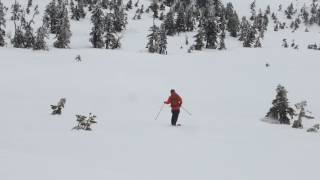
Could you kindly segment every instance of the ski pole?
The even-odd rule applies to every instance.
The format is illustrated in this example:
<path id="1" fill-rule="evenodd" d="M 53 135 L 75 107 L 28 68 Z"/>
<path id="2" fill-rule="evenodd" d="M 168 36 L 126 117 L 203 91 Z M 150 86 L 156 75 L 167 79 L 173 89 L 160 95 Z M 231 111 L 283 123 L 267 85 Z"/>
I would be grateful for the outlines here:
<path id="1" fill-rule="evenodd" d="M 191 116 L 192 115 L 187 109 L 182 106 L 181 107 L 187 114 Z"/>
<path id="2" fill-rule="evenodd" d="M 163 104 L 160 109 L 156 116 L 155 120 L 157 120 L 165 105 L 166 104 Z"/>

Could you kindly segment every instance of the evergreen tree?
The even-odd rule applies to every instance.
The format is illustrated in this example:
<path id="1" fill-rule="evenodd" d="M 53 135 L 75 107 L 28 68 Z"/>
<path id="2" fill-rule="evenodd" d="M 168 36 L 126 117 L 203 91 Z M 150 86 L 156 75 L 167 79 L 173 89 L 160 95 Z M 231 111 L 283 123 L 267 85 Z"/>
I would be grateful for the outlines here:
<path id="1" fill-rule="evenodd" d="M 206 44 L 206 48 L 211 49 L 215 49 L 217 48 L 217 44 L 218 36 L 220 31 L 218 22 L 215 16 L 209 16 L 207 20 L 206 20 L 204 24 L 204 28 Z"/>
<path id="2" fill-rule="evenodd" d="M 50 32 L 54 34 L 56 34 L 59 28 L 58 25 L 58 9 L 56 0 L 53 0 L 46 6 L 44 18 L 48 23 L 50 28 Z"/>
<path id="3" fill-rule="evenodd" d="M 261 40 L 261 36 L 258 36 L 256 39 L 254 46 L 254 48 L 261 48 L 262 47 Z"/>
<path id="4" fill-rule="evenodd" d="M 246 33 L 245 39 L 244 39 L 243 43 L 243 47 L 251 47 L 255 44 L 252 43 L 255 43 L 256 37 L 256 29 L 252 26 L 250 26 L 250 27 Z"/>
<path id="5" fill-rule="evenodd" d="M 304 5 L 301 10 L 301 15 L 303 19 L 303 21 L 306 25 L 309 24 L 309 11 L 308 13 L 307 8 L 305 4 Z"/>
<path id="6" fill-rule="evenodd" d="M 188 10 L 187 10 L 185 19 L 186 31 L 190 31 L 190 32 L 194 30 L 195 21 L 194 18 L 193 11 L 194 10 L 190 9 Z"/>
<path id="7" fill-rule="evenodd" d="M 86 14 L 85 10 L 84 9 L 84 4 L 83 0 L 77 0 L 77 5 L 72 7 L 72 4 L 70 5 L 71 7 L 71 19 L 79 21 L 81 19 L 85 18 Z M 73 1 L 71 1 L 72 2 L 73 4 Z"/>
<path id="8" fill-rule="evenodd" d="M 38 28 L 35 39 L 33 46 L 33 50 L 46 50 L 48 49 L 45 39 L 49 38 L 48 37 L 48 34 L 47 29 L 43 26 L 39 28 Z"/>
<path id="9" fill-rule="evenodd" d="M 151 3 L 150 8 L 153 12 L 153 16 L 154 18 L 158 18 L 158 13 L 159 7 L 158 3 L 154 0 L 153 0 L 152 5 Z"/>
<path id="10" fill-rule="evenodd" d="M 230 1 L 228 4 L 227 2 L 225 13 L 226 19 L 229 20 L 232 16 L 233 18 L 234 12 L 234 8 L 232 3 Z"/>
<path id="11" fill-rule="evenodd" d="M 167 35 L 172 36 L 175 34 L 175 30 L 174 17 L 174 13 L 173 11 L 169 11 L 166 16 L 165 21 L 164 19 L 164 24 L 166 31 Z"/>
<path id="12" fill-rule="evenodd" d="M 105 37 L 105 41 L 106 49 L 114 49 L 119 48 L 121 47 L 120 40 L 121 38 L 116 36 L 116 33 L 107 32 Z"/>
<path id="13" fill-rule="evenodd" d="M 6 15 L 5 8 L 2 2 L 0 0 L 0 47 L 1 47 L 5 46 L 6 42 L 5 44 L 5 37 L 6 33 L 5 30 L 6 26 L 6 22 L 5 15 Z"/>
<path id="14" fill-rule="evenodd" d="M 135 4 L 133 5 L 136 7 L 138 7 L 139 3 L 139 0 L 137 0 Z"/>
<path id="15" fill-rule="evenodd" d="M 14 4 L 11 6 L 11 11 L 12 9 L 11 14 L 12 12 L 11 20 L 14 21 L 15 28 L 17 26 L 16 23 L 16 22 L 20 20 L 20 18 L 22 15 L 23 11 L 21 5 L 15 0 Z"/>
<path id="16" fill-rule="evenodd" d="M 265 14 L 268 15 L 272 12 L 271 11 L 270 5 L 268 5 L 265 11 Z"/>
<path id="17" fill-rule="evenodd" d="M 316 23 L 320 26 L 320 7 L 317 11 L 317 16 L 316 14 L 317 19 Z"/>
<path id="18" fill-rule="evenodd" d="M 126 8 L 127 10 L 132 9 L 132 0 L 129 0 L 127 4 L 126 3 Z"/>
<path id="19" fill-rule="evenodd" d="M 225 33 L 223 30 L 219 37 L 219 48 L 217 49 L 222 50 L 226 49 L 225 40 Z"/>
<path id="20" fill-rule="evenodd" d="M 283 39 L 283 44 L 281 45 L 285 48 L 289 48 L 288 47 L 287 39 Z"/>
<path id="21" fill-rule="evenodd" d="M 90 37 L 90 42 L 91 42 L 94 48 L 100 48 L 104 47 L 104 42 L 103 37 L 105 28 L 103 20 L 104 21 L 103 17 L 104 15 L 102 10 L 100 6 L 97 5 L 92 11 L 91 21 L 93 25 L 92 30 L 90 34 L 91 38 Z"/>
<path id="22" fill-rule="evenodd" d="M 35 38 L 33 33 L 33 29 L 31 25 L 32 24 L 27 24 L 24 28 L 25 31 L 24 36 L 24 48 L 32 48 L 35 41 Z"/>
<path id="23" fill-rule="evenodd" d="M 178 13 L 177 16 L 177 18 L 175 22 L 175 28 L 178 33 L 183 32 L 187 31 L 186 30 L 185 14 L 183 9 L 181 8 Z"/>
<path id="24" fill-rule="evenodd" d="M 239 40 L 241 41 L 245 40 L 246 37 L 248 32 L 249 32 L 249 30 L 251 26 L 249 22 L 246 18 L 247 17 L 242 17 L 242 20 L 240 24 L 240 31 L 239 36 L 240 34 Z"/>
<path id="25" fill-rule="evenodd" d="M 154 24 L 150 29 L 151 33 L 147 36 L 148 38 L 148 42 L 146 47 L 150 53 L 153 53 L 158 52 L 159 48 L 159 27 L 158 27 Z"/>
<path id="26" fill-rule="evenodd" d="M 164 20 L 164 15 L 162 11 L 159 17 L 159 20 L 162 20 L 160 21 Z"/>
<path id="27" fill-rule="evenodd" d="M 253 20 L 255 19 L 256 15 L 256 8 L 255 10 L 256 6 L 256 0 L 255 0 L 250 4 L 251 14 L 250 20 L 254 21 Z"/>
<path id="28" fill-rule="evenodd" d="M 290 124 L 290 119 L 292 119 L 294 115 L 294 109 L 289 106 L 289 104 L 287 96 L 287 91 L 283 86 L 279 85 L 276 90 L 277 93 L 276 98 L 272 101 L 273 107 L 272 106 L 266 116 L 275 120 L 277 120 L 282 124 Z"/>
<path id="29" fill-rule="evenodd" d="M 13 47 L 18 48 L 24 48 L 24 34 L 20 26 L 17 26 L 15 29 L 15 31 L 13 39 L 12 38 L 11 42 L 13 46 Z"/>
<path id="30" fill-rule="evenodd" d="M 238 31 L 239 33 L 240 24 L 238 16 L 236 12 L 234 12 L 229 18 L 227 24 L 227 30 L 231 33 L 229 34 L 233 37 L 237 37 Z"/>
<path id="31" fill-rule="evenodd" d="M 26 11 L 28 15 L 30 12 L 30 8 L 31 8 L 33 3 L 32 0 L 28 0 L 27 7 Z"/>
<path id="32" fill-rule="evenodd" d="M 174 4 L 174 0 L 164 0 L 164 4 L 168 6 L 169 7 L 170 7 Z"/>
<path id="33" fill-rule="evenodd" d="M 122 6 L 121 5 L 119 6 L 115 6 L 114 11 L 114 25 L 113 25 L 116 32 L 120 32 L 125 29 L 127 22 L 127 16 Z"/>
<path id="34" fill-rule="evenodd" d="M 163 3 L 162 2 L 159 8 L 161 11 L 165 11 L 165 7 Z"/>
<path id="35" fill-rule="evenodd" d="M 70 30 L 70 24 L 69 20 L 68 11 L 64 3 L 63 3 L 60 11 L 58 17 L 59 17 L 58 22 L 59 31 L 57 32 L 56 37 L 57 40 L 54 43 L 54 47 L 59 48 L 68 48 L 70 43 L 70 39 L 72 35 L 71 31 Z"/>
<path id="36" fill-rule="evenodd" d="M 202 50 L 202 49 L 204 46 L 204 33 L 202 29 L 203 28 L 199 28 L 198 33 L 193 37 L 197 38 L 195 40 L 195 44 L 194 46 L 195 50 Z"/>
<path id="37" fill-rule="evenodd" d="M 222 0 L 212 0 L 212 2 L 213 8 L 215 13 L 213 15 L 217 17 L 222 17 L 224 14 L 225 9 L 222 2 L 220 1 Z"/>
<path id="38" fill-rule="evenodd" d="M 114 23 L 115 19 L 114 14 L 112 13 L 107 13 L 104 18 L 104 31 L 108 33 L 114 33 L 115 31 Z"/>
<path id="39" fill-rule="evenodd" d="M 32 17 L 29 21 L 27 21 L 24 15 L 25 15 L 24 12 L 22 18 L 21 16 L 22 27 L 24 30 L 24 48 L 32 48 L 34 44 L 35 40 L 35 36 L 33 32 L 34 31 L 32 25 L 34 24 L 34 20 L 35 16 L 39 14 L 38 7 L 39 6 L 35 6 L 34 11 Z M 28 12 L 31 13 L 31 12 L 32 11 Z"/>
<path id="40" fill-rule="evenodd" d="M 318 10 L 317 6 L 318 8 L 317 0 L 313 0 L 312 4 L 311 5 L 311 11 L 310 9 L 311 16 L 309 22 L 311 26 L 313 24 L 316 23 L 317 19 L 316 15 L 317 13 L 317 8 Z"/>
<path id="41" fill-rule="evenodd" d="M 294 14 L 295 13 L 293 3 L 291 3 L 288 7 L 286 11 L 285 9 L 285 13 L 288 19 L 292 19 L 292 17 Z"/>
<path id="42" fill-rule="evenodd" d="M 167 38 L 165 26 L 163 23 L 160 27 L 159 36 L 159 48 L 158 53 L 161 54 L 167 54 Z"/>

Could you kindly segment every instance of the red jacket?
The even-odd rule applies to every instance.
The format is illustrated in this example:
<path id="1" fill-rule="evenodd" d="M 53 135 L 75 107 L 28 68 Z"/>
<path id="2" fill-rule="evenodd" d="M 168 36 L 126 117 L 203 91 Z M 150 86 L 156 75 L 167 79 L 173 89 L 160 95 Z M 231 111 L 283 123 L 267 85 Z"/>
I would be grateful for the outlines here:
<path id="1" fill-rule="evenodd" d="M 182 105 L 182 98 L 176 93 L 173 94 L 169 97 L 167 101 L 164 102 L 167 104 L 171 104 L 172 111 L 173 110 L 180 110 L 180 108 Z"/>

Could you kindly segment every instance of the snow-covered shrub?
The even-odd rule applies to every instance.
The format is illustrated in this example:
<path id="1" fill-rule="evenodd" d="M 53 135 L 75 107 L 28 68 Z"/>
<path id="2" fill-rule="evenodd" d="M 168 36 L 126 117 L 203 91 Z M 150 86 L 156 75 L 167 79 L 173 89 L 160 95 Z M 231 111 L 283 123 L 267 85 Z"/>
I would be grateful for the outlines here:
<path id="1" fill-rule="evenodd" d="M 318 132 L 320 128 L 320 124 L 315 124 L 314 126 L 308 129 L 307 128 L 307 132 Z"/>
<path id="2" fill-rule="evenodd" d="M 297 114 L 298 118 L 298 119 L 294 121 L 292 127 L 295 128 L 303 128 L 302 122 L 302 118 L 313 119 L 313 117 L 309 115 L 306 114 L 311 112 L 305 110 L 305 108 L 307 105 L 307 101 L 302 101 L 302 102 L 295 104 L 295 109 L 296 107 L 297 111 L 301 111 Z"/>
<path id="3" fill-rule="evenodd" d="M 315 43 L 314 44 L 310 44 L 308 45 L 308 49 L 319 50 L 320 50 L 320 46 Z"/>
<path id="4" fill-rule="evenodd" d="M 82 60 L 81 56 L 79 55 L 77 55 L 75 59 L 77 63 L 78 62 L 81 62 Z"/>
<path id="5" fill-rule="evenodd" d="M 61 98 L 57 104 L 58 105 L 51 105 L 51 109 L 54 111 L 50 114 L 55 115 L 61 115 L 62 111 L 63 107 L 64 108 L 66 101 L 66 99 L 65 98 Z"/>
<path id="6" fill-rule="evenodd" d="M 89 113 L 89 116 L 77 115 L 76 116 L 77 119 L 75 120 L 79 123 L 74 127 L 73 128 L 73 129 L 78 130 L 84 130 L 91 131 L 92 129 L 91 130 L 91 125 L 97 123 L 96 118 L 96 116 L 91 113 Z"/>

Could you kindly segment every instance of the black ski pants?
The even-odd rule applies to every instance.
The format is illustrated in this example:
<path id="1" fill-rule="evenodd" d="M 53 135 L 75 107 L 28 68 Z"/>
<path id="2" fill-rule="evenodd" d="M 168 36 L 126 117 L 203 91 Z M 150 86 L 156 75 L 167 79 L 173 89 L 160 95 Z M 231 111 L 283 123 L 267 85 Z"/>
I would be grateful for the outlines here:
<path id="1" fill-rule="evenodd" d="M 175 126 L 177 122 L 179 116 L 180 110 L 172 110 L 172 114 L 171 123 L 174 127 Z"/>

